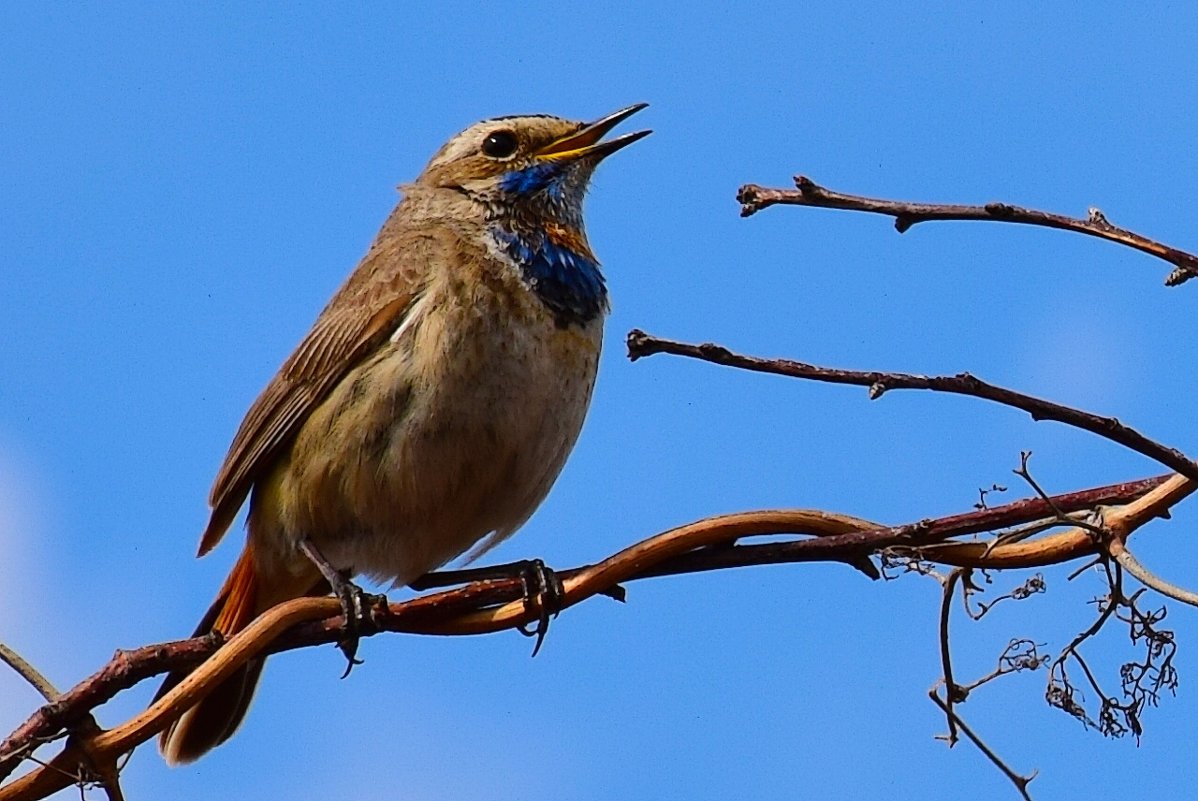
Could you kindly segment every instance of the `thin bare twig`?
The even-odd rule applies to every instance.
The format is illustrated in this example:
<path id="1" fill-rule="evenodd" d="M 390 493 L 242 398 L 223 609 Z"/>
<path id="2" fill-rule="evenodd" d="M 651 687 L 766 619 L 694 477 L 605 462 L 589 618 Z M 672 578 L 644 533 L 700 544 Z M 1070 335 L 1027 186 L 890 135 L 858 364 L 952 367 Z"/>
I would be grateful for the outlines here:
<path id="1" fill-rule="evenodd" d="M 954 705 L 965 700 L 968 693 L 956 684 L 953 678 L 949 631 L 952 602 L 956 587 L 964 575 L 969 572 L 967 568 L 956 568 L 949 572 L 943 583 L 938 629 L 943 681 L 946 693 L 944 701 L 948 728 L 947 741 L 950 747 L 954 746 L 958 740 L 957 717 L 954 713 Z M 935 687 L 931 692 L 935 696 Z"/>
<path id="2" fill-rule="evenodd" d="M 1122 605 L 1127 612 L 1126 616 L 1116 611 L 1117 618 L 1128 625 L 1129 637 L 1133 645 L 1144 644 L 1145 654 L 1143 661 L 1125 663 L 1120 670 L 1120 678 L 1123 692 L 1128 701 L 1117 707 L 1131 723 L 1135 724 L 1137 737 L 1140 710 L 1147 704 L 1158 706 L 1161 690 L 1167 690 L 1174 694 L 1178 685 L 1178 674 L 1172 663 L 1178 650 L 1174 631 L 1158 628 L 1167 615 L 1167 610 L 1163 607 L 1155 611 L 1143 611 L 1138 604 L 1138 598 L 1146 591 L 1141 589 Z"/>
<path id="3" fill-rule="evenodd" d="M 1012 471 L 1028 484 L 1036 494 L 1048 504 L 1053 511 L 1055 519 L 1061 524 L 1076 526 L 1091 533 L 1097 541 L 1102 541 L 1107 535 L 1104 529 L 1087 521 L 1080 520 L 1056 506 L 1052 499 L 1030 472 L 1029 463 L 1032 455 L 1032 451 L 1021 451 L 1020 456 L 1021 465 Z"/>
<path id="4" fill-rule="evenodd" d="M 929 691 L 929 697 L 960 729 L 970 740 L 1012 783 L 1026 801 L 1032 801 L 1028 788 L 1029 783 L 1037 777 L 1038 771 L 1033 771 L 1029 776 L 1024 776 L 1016 772 L 1005 763 L 965 722 L 948 703 L 941 699 L 935 689 Z"/>
<path id="5" fill-rule="evenodd" d="M 1038 647 L 1034 641 L 1024 638 L 1011 640 L 1000 656 L 996 668 L 989 673 L 962 687 L 964 691 L 969 692 L 1004 675 L 1029 670 L 1037 670 L 1047 662 L 1049 657 L 1039 654 Z"/>
<path id="6" fill-rule="evenodd" d="M 35 688 L 48 702 L 52 702 L 59 696 L 59 692 L 49 680 L 29 662 L 8 646 L 0 641 L 0 661 L 4 662 Z"/>
<path id="7" fill-rule="evenodd" d="M 1006 493 L 1007 487 L 994 482 L 989 488 L 978 488 L 979 498 L 978 502 L 974 506 L 978 509 L 983 509 L 988 508 L 987 496 L 992 493 Z"/>
<path id="8" fill-rule="evenodd" d="M 1091 625 L 1077 635 L 1061 652 L 1050 667 L 1045 697 L 1050 706 L 1061 709 L 1086 725 L 1101 729 L 1100 725 L 1094 722 L 1075 699 L 1073 685 L 1069 680 L 1066 665 L 1071 657 L 1078 663 L 1094 691 L 1103 701 L 1104 710 L 1108 697 L 1102 689 L 1079 650 L 1080 645 L 1098 633 L 1114 615 L 1122 596 L 1120 568 L 1116 565 L 1112 572 L 1109 560 L 1103 560 L 1102 565 L 1107 570 L 1109 593 L 1105 599 L 1099 599 L 1100 613 Z"/>
<path id="9" fill-rule="evenodd" d="M 973 594 L 969 592 L 963 593 L 963 605 L 968 616 L 973 620 L 979 620 L 1000 603 L 1007 600 L 1025 600 L 1033 595 L 1046 592 L 1046 583 L 1041 573 L 1037 573 L 1022 584 L 1014 588 L 1009 592 L 996 597 L 988 603 L 978 601 L 976 613 L 969 602 Z"/>
<path id="10" fill-rule="evenodd" d="M 1108 737 L 1120 737 L 1130 732 L 1139 740 L 1143 730 L 1141 716 L 1146 705 L 1157 706 L 1162 689 L 1175 692 L 1179 680 L 1173 662 L 1177 649 L 1174 632 L 1159 627 L 1168 610 L 1145 611 L 1139 607 L 1139 599 L 1148 589 L 1142 588 L 1129 596 L 1123 593 L 1121 566 L 1108 557 L 1102 564 L 1106 573 L 1110 593 L 1094 602 L 1100 606 L 1100 616 L 1087 630 L 1078 635 L 1053 663 L 1049 676 L 1046 698 L 1050 705 L 1057 707 Z M 1144 660 L 1124 663 L 1119 672 L 1123 701 L 1105 693 L 1080 651 L 1080 644 L 1103 628 L 1113 618 L 1127 624 L 1131 643 L 1145 647 Z M 1071 657 L 1079 665 L 1100 701 L 1096 722 L 1074 698 L 1075 691 L 1069 679 L 1066 664 Z"/>
<path id="11" fill-rule="evenodd" d="M 1130 574 L 1142 583 L 1165 596 L 1192 606 L 1198 606 L 1198 593 L 1171 583 L 1161 578 L 1150 571 L 1127 549 L 1126 544 L 1119 540 L 1113 540 L 1108 547 L 1112 557 Z"/>
<path id="12" fill-rule="evenodd" d="M 808 380 L 868 387 L 870 399 L 876 399 L 888 391 L 898 389 L 918 389 L 976 397 L 1026 411 L 1035 420 L 1053 420 L 1093 433 L 1144 455 L 1193 480 L 1198 481 L 1198 465 L 1179 451 L 1152 440 L 1113 417 L 1104 417 L 985 382 L 968 373 L 951 376 L 929 376 L 907 373 L 849 370 L 823 367 L 787 359 L 768 359 L 738 354 L 714 343 L 692 344 L 659 338 L 634 328 L 627 336 L 628 356 L 632 360 L 663 353 L 692 358 L 720 365 Z"/>
<path id="13" fill-rule="evenodd" d="M 1198 256 L 1183 251 L 1111 224 L 1098 208 L 1090 208 L 1087 218 L 1082 219 L 996 202 L 978 205 L 940 204 L 888 200 L 840 193 L 827 189 L 800 175 L 794 178 L 796 190 L 768 188 L 752 184 L 741 186 L 736 198 L 742 204 L 741 215 L 747 217 L 772 205 L 795 205 L 876 213 L 894 217 L 896 231 L 903 233 L 914 225 L 926 221 L 985 221 L 1023 224 L 1060 229 L 1096 237 L 1121 244 L 1166 261 L 1175 267 L 1166 280 L 1166 285 L 1174 286 L 1198 276 Z"/>

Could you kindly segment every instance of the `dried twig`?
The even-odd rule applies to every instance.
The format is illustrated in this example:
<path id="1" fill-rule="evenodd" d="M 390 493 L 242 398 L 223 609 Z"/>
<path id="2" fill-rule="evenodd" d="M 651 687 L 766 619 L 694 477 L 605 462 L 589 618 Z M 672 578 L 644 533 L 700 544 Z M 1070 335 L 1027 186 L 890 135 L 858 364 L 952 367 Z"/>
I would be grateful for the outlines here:
<path id="1" fill-rule="evenodd" d="M 968 568 L 956 568 L 948 574 L 943 582 L 938 631 L 942 671 L 942 680 L 945 690 L 944 707 L 947 719 L 948 733 L 946 739 L 951 748 L 958 741 L 957 716 L 954 712 L 954 705 L 965 700 L 968 693 L 954 682 L 952 667 L 949 628 L 952 603 L 956 585 L 964 578 L 968 582 Z M 936 696 L 934 687 L 931 695 Z"/>
<path id="2" fill-rule="evenodd" d="M 926 559 L 968 567 L 972 564 L 944 552 L 978 547 L 985 567 L 997 566 L 990 557 L 1038 550 L 1051 542 L 1055 548 L 1067 542 L 1077 555 L 1084 549 L 1135 563 L 1123 545 L 1127 531 L 1155 517 L 1167 515 L 1169 507 L 1198 487 L 1198 465 L 1179 451 L 1154 441 L 1112 418 L 1106 418 L 983 382 L 968 374 L 929 377 L 920 375 L 832 369 L 783 359 L 765 359 L 737 354 L 712 343 L 697 345 L 660 339 L 635 329 L 628 334 L 629 357 L 633 360 L 658 353 L 671 353 L 733 367 L 818 381 L 866 386 L 874 399 L 891 389 L 922 389 L 974 396 L 1024 410 L 1036 420 L 1051 419 L 1087 430 L 1152 458 L 1176 470 L 1178 474 L 1126 509 L 1099 515 L 1103 525 L 1096 525 L 1057 504 L 1029 473 L 1027 451 L 1021 455 L 1021 467 L 1015 471 L 1030 485 L 1047 509 L 1047 518 L 1012 535 L 1010 531 L 985 543 L 952 543 L 909 548 L 893 547 L 888 550 L 901 556 L 908 552 L 922 565 Z M 1138 612 L 1133 600 L 1124 599 L 1117 584 L 1118 564 L 1109 602 L 1094 625 L 1066 648 L 1050 669 L 1047 701 L 1089 724 L 1093 723 L 1073 695 L 1064 664 L 1072 657 L 1085 673 L 1092 687 L 1102 697 L 1099 728 L 1106 733 L 1140 732 L 1139 714 L 1143 704 L 1157 697 L 1155 686 L 1144 687 L 1145 676 L 1163 688 L 1176 685 L 1171 635 L 1154 630 L 1155 619 Z M 1120 606 L 1128 606 L 1130 619 L 1149 646 L 1146 661 L 1123 666 L 1125 703 L 1104 694 L 1077 647 L 1104 626 Z M 958 741 L 958 718 L 954 706 L 967 697 L 970 688 L 957 685 L 953 679 L 948 632 L 950 602 L 957 583 L 963 582 L 968 597 L 969 574 L 955 570 L 943 579 L 939 637 L 945 699 L 940 698 L 935 687 L 930 694 L 947 716 L 949 745 Z M 1026 793 L 1026 785 L 969 731 L 970 739 Z M 1047 528 L 1069 526 L 1068 530 L 1030 542 L 1019 542 Z M 1156 580 L 1153 586 L 1198 601 L 1198 595 Z M 985 506 L 985 495 L 975 508 Z"/>
<path id="3" fill-rule="evenodd" d="M 1009 600 L 1024 600 L 1036 594 L 1044 593 L 1046 589 L 1046 584 L 1042 574 L 1037 573 L 1009 592 L 995 597 L 988 603 L 978 601 L 976 612 L 969 602 L 974 593 L 968 592 L 963 593 L 963 605 L 968 616 L 973 620 L 979 620 L 1000 603 Z"/>
<path id="4" fill-rule="evenodd" d="M 1164 617 L 1164 612 L 1147 615 L 1138 609 L 1137 600 L 1143 589 L 1129 597 L 1123 593 L 1121 567 L 1108 559 L 1100 564 L 1105 569 L 1109 591 L 1107 595 L 1095 600 L 1100 612 L 1095 621 L 1075 637 L 1053 662 L 1050 668 L 1045 696 L 1048 703 L 1109 737 L 1119 737 L 1131 731 L 1138 739 L 1142 733 L 1141 713 L 1146 702 L 1155 704 L 1160 687 L 1176 687 L 1176 675 L 1172 668 L 1172 657 L 1175 650 L 1171 632 L 1158 632 L 1154 626 Z M 1144 662 L 1125 665 L 1121 671 L 1124 701 L 1120 701 L 1104 691 L 1080 650 L 1080 646 L 1104 628 L 1113 618 L 1129 623 L 1133 643 L 1143 640 L 1147 645 L 1147 655 Z M 1068 675 L 1067 664 L 1071 659 L 1077 663 L 1100 702 L 1097 722 L 1075 698 L 1076 691 Z M 1146 678 L 1155 682 L 1154 686 L 1144 687 L 1143 682 Z M 1129 611 L 1126 617 L 1118 615 L 1121 608 Z M 1155 659 L 1162 656 L 1163 664 L 1156 664 Z"/>
<path id="5" fill-rule="evenodd" d="M 0 661 L 4 662 L 28 682 L 48 701 L 52 702 L 58 697 L 59 693 L 52 683 L 39 671 L 35 667 L 4 643 L 0 642 Z"/>
<path id="6" fill-rule="evenodd" d="M 1030 639 L 1018 638 L 1010 641 L 999 657 L 997 667 L 989 673 L 962 687 L 964 691 L 969 692 L 1004 675 L 1029 670 L 1037 670 L 1047 662 L 1049 657 L 1040 654 L 1036 643 Z"/>
<path id="7" fill-rule="evenodd" d="M 1130 574 L 1142 583 L 1169 598 L 1194 606 L 1198 606 L 1198 593 L 1171 583 L 1155 575 L 1136 559 L 1121 540 L 1114 540 L 1107 546 L 1111 556 Z"/>
<path id="8" fill-rule="evenodd" d="M 633 360 L 662 353 L 689 357 L 725 366 L 815 381 L 869 387 L 870 399 L 877 399 L 887 391 L 899 389 L 918 389 L 976 397 L 1026 411 L 1035 420 L 1054 420 L 1091 432 L 1153 459 L 1176 472 L 1198 481 L 1198 465 L 1179 451 L 1155 441 L 1124 425 L 1114 417 L 1104 417 L 985 382 L 967 373 L 950 376 L 927 376 L 907 373 L 849 370 L 823 367 L 787 359 L 769 359 L 737 354 L 715 343 L 692 344 L 659 338 L 634 328 L 627 336 L 628 357 Z"/>
<path id="9" fill-rule="evenodd" d="M 1023 776 L 1012 769 L 965 723 L 951 706 L 939 697 L 938 693 L 934 689 L 929 691 L 929 698 L 951 719 L 970 740 L 1012 783 L 1018 790 L 1025 801 L 1032 801 L 1027 787 L 1039 772 L 1034 770 L 1029 776 Z"/>
<path id="10" fill-rule="evenodd" d="M 1096 237 L 1124 245 L 1164 260 L 1176 267 L 1166 280 L 1166 285 L 1174 286 L 1198 276 L 1198 256 L 1180 250 L 1111 224 L 1099 209 L 1091 208 L 1085 220 L 997 202 L 979 205 L 938 204 L 888 200 L 840 193 L 827 189 L 800 175 L 795 177 L 796 190 L 768 188 L 752 184 L 742 186 L 736 198 L 742 204 L 741 215 L 747 217 L 770 206 L 779 204 L 850 210 L 880 214 L 895 217 L 895 229 L 902 233 L 914 225 L 926 221 L 987 221 L 1025 224 L 1064 230 Z"/>

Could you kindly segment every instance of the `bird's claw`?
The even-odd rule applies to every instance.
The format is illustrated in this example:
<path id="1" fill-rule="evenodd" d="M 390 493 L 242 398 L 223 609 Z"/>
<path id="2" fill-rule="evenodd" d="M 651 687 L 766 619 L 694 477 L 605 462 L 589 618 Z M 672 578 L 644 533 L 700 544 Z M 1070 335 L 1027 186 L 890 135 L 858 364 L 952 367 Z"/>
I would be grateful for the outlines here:
<path id="1" fill-rule="evenodd" d="M 362 634 L 372 634 L 376 629 L 372 613 L 374 609 L 388 605 L 386 595 L 367 593 L 350 580 L 344 578 L 339 587 L 333 588 L 341 604 L 344 621 L 342 636 L 336 644 L 348 661 L 341 679 L 346 678 L 355 666 L 364 663 L 356 657 Z"/>
<path id="2" fill-rule="evenodd" d="M 348 664 L 341 678 L 346 678 L 354 666 L 363 663 L 355 657 L 362 634 L 374 634 L 377 630 L 372 614 L 373 610 L 387 605 L 386 596 L 366 593 L 349 578 L 348 571 L 343 572 L 334 567 L 309 538 L 302 538 L 296 546 L 319 571 L 340 603 L 344 620 L 342 635 L 337 645 L 347 659 Z"/>
<path id="3" fill-rule="evenodd" d="M 537 638 L 531 655 L 535 657 L 539 652 L 549 628 L 550 621 L 558 615 L 564 603 L 564 589 L 555 572 L 546 566 L 542 560 L 536 559 L 523 563 L 519 572 L 523 593 L 523 599 L 526 611 L 537 616 L 533 626 L 521 623 L 517 628 L 524 636 Z"/>
<path id="4" fill-rule="evenodd" d="M 551 619 L 557 616 L 564 604 L 564 588 L 553 570 L 547 567 L 541 559 L 533 559 L 491 566 L 430 573 L 410 583 L 411 588 L 420 590 L 478 581 L 518 578 L 521 583 L 525 612 L 536 617 L 533 625 L 520 623 L 516 628 L 526 636 L 536 638 L 532 656 L 536 656 L 545 638 Z"/>

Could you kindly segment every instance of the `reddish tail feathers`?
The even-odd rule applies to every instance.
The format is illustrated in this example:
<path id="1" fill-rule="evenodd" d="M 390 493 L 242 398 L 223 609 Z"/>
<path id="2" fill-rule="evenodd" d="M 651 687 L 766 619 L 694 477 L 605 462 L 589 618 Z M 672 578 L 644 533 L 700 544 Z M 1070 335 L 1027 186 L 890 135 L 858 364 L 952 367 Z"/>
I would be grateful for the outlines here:
<path id="1" fill-rule="evenodd" d="M 246 714 L 263 666 L 263 659 L 256 659 L 248 662 L 227 678 L 194 707 L 186 712 L 159 736 L 159 747 L 166 761 L 173 765 L 192 762 L 230 737 L 238 727 Z M 237 561 L 216 599 L 198 626 L 193 636 L 200 636 L 216 630 L 228 638 L 247 627 L 258 613 L 259 582 L 251 550 L 247 547 Z M 177 685 L 191 671 L 177 671 L 169 674 L 154 698 L 155 702 Z"/>

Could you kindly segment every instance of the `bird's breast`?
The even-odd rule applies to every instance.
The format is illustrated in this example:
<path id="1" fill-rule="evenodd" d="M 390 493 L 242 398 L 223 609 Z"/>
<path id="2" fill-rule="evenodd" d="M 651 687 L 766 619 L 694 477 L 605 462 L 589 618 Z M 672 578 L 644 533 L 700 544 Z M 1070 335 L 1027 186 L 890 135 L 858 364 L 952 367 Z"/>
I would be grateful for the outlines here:
<path id="1" fill-rule="evenodd" d="M 451 560 L 485 537 L 488 545 L 500 541 L 523 523 L 549 491 L 580 431 L 593 390 L 601 341 L 602 315 L 564 327 L 553 310 L 506 265 L 483 261 L 443 274 L 429 284 L 382 348 L 350 372 L 304 426 L 291 458 L 292 496 L 312 499 L 296 516 L 292 528 L 313 538 L 337 566 L 404 583 Z"/>

